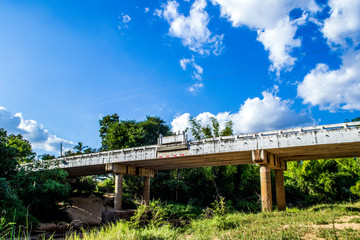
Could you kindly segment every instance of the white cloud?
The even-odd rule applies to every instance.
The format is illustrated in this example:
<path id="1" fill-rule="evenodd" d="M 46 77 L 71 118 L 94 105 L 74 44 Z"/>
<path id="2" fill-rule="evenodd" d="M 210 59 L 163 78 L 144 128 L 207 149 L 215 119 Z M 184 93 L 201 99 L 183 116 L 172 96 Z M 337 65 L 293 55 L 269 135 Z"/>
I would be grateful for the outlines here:
<path id="1" fill-rule="evenodd" d="M 303 82 L 298 85 L 298 96 L 303 98 L 303 103 L 314 106 L 318 105 L 323 110 L 328 110 L 334 112 L 339 109 L 348 110 L 360 110 L 360 51 L 356 52 L 349 51 L 346 55 L 343 56 L 343 63 L 338 70 L 330 70 L 328 65 L 324 64 L 318 64 L 315 69 L 311 70 L 311 72 L 305 76 Z"/>
<path id="2" fill-rule="evenodd" d="M 131 19 L 129 15 L 124 15 L 122 16 L 123 22 L 123 23 L 127 23 L 131 21 Z"/>
<path id="3" fill-rule="evenodd" d="M 204 87 L 203 83 L 197 83 L 193 84 L 188 90 L 190 90 L 188 91 L 194 94 L 200 89 Z"/>
<path id="4" fill-rule="evenodd" d="M 246 100 L 237 113 L 232 114 L 228 112 L 219 113 L 216 115 L 206 112 L 200 114 L 195 118 L 200 121 L 203 126 L 210 124 L 210 117 L 215 117 L 220 124 L 220 129 L 224 129 L 226 121 L 233 121 L 233 128 L 234 134 L 248 133 L 271 130 L 281 129 L 314 124 L 314 121 L 309 113 L 298 113 L 291 109 L 291 101 L 287 100 L 283 100 L 272 93 L 265 91 L 262 94 L 262 99 L 258 98 L 258 97 Z M 183 131 L 187 128 L 190 128 L 189 120 L 190 116 L 189 112 L 177 117 L 171 122 L 173 132 Z"/>
<path id="5" fill-rule="evenodd" d="M 131 20 L 131 17 L 130 16 L 125 14 L 121 14 L 121 16 L 119 16 L 120 21 L 118 26 L 119 30 L 121 29 L 128 28 L 128 24 Z"/>
<path id="6" fill-rule="evenodd" d="M 194 57 L 194 56 L 190 59 L 188 59 L 184 58 L 180 60 L 180 65 L 183 70 L 186 70 L 188 65 L 190 65 L 193 70 L 192 78 L 197 80 L 201 80 L 202 79 L 201 75 L 203 74 L 203 68 L 197 64 L 196 63 Z"/>
<path id="7" fill-rule="evenodd" d="M 305 77 L 302 83 L 298 85 L 297 95 L 303 99 L 303 103 L 318 107 L 322 110 L 327 110 L 333 112 L 340 110 L 360 110 L 360 50 L 356 50 L 355 46 L 349 43 L 358 41 L 360 34 L 360 1 L 354 0 L 343 1 L 335 0 L 329 0 L 328 4 L 332 10 L 329 18 L 325 19 L 323 26 L 321 30 L 325 38 L 327 38 L 329 46 L 342 44 L 342 54 L 341 58 L 342 62 L 338 69 L 332 69 L 327 65 L 322 63 L 317 65 L 315 69 L 311 70 Z"/>
<path id="8" fill-rule="evenodd" d="M 180 60 L 180 65 L 183 70 L 186 70 L 188 64 L 190 63 L 192 59 L 188 59 L 184 58 Z"/>
<path id="9" fill-rule="evenodd" d="M 198 82 L 193 84 L 193 85 L 188 88 L 188 91 L 194 94 L 200 89 L 205 86 L 204 85 L 204 84 L 200 82 L 202 80 L 203 68 L 197 64 L 196 63 L 193 55 L 191 59 L 184 58 L 180 60 L 180 65 L 181 67 L 184 71 L 190 66 L 192 70 L 192 78 Z"/>
<path id="10" fill-rule="evenodd" d="M 208 28 L 210 18 L 208 14 L 205 10 L 207 5 L 206 0 L 196 0 L 192 5 L 188 16 L 187 17 L 178 12 L 179 5 L 178 1 L 168 1 L 167 4 L 163 5 L 161 10 L 156 10 L 154 14 L 164 18 L 170 25 L 169 34 L 174 37 L 181 38 L 183 45 L 189 47 L 189 49 L 195 52 L 202 54 L 210 54 L 211 52 L 216 55 L 220 54 L 223 48 L 222 43 L 223 35 L 213 35 Z"/>
<path id="11" fill-rule="evenodd" d="M 278 75 L 282 69 L 291 70 L 291 67 L 295 64 L 296 58 L 291 56 L 290 54 L 293 48 L 298 47 L 301 45 L 300 39 L 294 39 L 295 34 L 297 30 L 297 25 L 291 22 L 288 16 L 278 22 L 276 26 L 272 28 L 267 28 L 262 30 L 258 30 L 258 35 L 257 40 L 263 43 L 265 49 L 269 51 L 269 58 L 272 63 L 270 70 L 276 71 Z"/>
<path id="12" fill-rule="evenodd" d="M 145 13 L 149 12 L 149 8 L 147 6 L 144 10 Z"/>
<path id="13" fill-rule="evenodd" d="M 189 121 L 190 117 L 190 115 L 189 113 L 185 113 L 181 115 L 172 120 L 171 124 L 172 128 L 172 131 L 176 133 L 184 131 L 188 128 L 190 127 Z"/>
<path id="14" fill-rule="evenodd" d="M 272 63 L 271 70 L 278 72 L 284 69 L 289 71 L 297 59 L 291 55 L 292 49 L 301 45 L 300 39 L 294 39 L 298 26 L 304 23 L 307 14 L 305 12 L 302 18 L 294 20 L 289 20 L 289 14 L 293 9 L 298 8 L 312 12 L 318 11 L 318 8 L 316 4 L 313 0 L 293 0 L 295 1 L 281 0 L 274 1 L 266 0 L 246 0 L 242 1 L 234 0 L 212 0 L 214 5 L 218 4 L 220 7 L 222 17 L 226 18 L 231 22 L 233 27 L 238 27 L 245 26 L 258 32 L 258 36 L 257 40 L 260 41 L 269 52 L 269 58 Z"/>
<path id="15" fill-rule="evenodd" d="M 202 67 L 198 65 L 194 62 L 193 66 L 198 74 L 202 74 L 203 72 L 203 68 Z"/>
<path id="16" fill-rule="evenodd" d="M 17 113 L 12 116 L 12 114 L 4 108 L 0 106 L 0 126 L 4 128 L 8 133 L 13 134 L 21 134 L 25 139 L 29 140 L 34 150 L 42 150 L 51 153 L 57 153 L 58 148 L 61 142 L 65 148 L 74 146 L 73 142 L 60 138 L 52 134 L 40 124 L 33 120 L 28 120 L 24 119 L 21 113 Z"/>
<path id="17" fill-rule="evenodd" d="M 356 0 L 348 0 L 344 1 L 338 0 L 329 0 L 328 4 L 331 8 L 331 14 L 329 18 L 325 20 L 324 25 L 322 29 L 323 34 L 328 40 L 330 44 L 344 44 L 347 39 L 358 40 L 360 36 L 360 1 Z"/>

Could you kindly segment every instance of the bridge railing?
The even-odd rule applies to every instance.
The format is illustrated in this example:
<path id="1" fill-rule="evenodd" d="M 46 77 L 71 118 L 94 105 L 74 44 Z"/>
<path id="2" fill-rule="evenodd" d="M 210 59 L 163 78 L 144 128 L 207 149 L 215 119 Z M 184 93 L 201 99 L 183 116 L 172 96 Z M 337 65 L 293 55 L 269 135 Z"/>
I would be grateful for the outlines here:
<path id="1" fill-rule="evenodd" d="M 239 139 L 250 139 L 267 136 L 281 135 L 288 134 L 294 134 L 310 132 L 314 132 L 326 130 L 334 130 L 352 128 L 356 127 L 360 127 L 360 122 L 348 122 L 346 123 L 333 124 L 325 125 L 313 126 L 301 128 L 294 128 L 279 130 L 271 131 L 267 131 L 255 133 L 243 134 L 213 138 L 210 138 L 202 140 L 191 140 L 190 142 L 193 144 L 200 144 L 204 142 L 219 141 L 224 141 L 222 140 L 229 141 Z"/>

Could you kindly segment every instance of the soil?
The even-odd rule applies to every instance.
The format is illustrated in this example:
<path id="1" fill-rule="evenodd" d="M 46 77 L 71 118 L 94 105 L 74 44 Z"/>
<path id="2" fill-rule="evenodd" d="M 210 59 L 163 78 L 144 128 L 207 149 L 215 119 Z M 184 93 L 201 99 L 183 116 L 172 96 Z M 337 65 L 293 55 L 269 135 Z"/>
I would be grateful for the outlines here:
<path id="1" fill-rule="evenodd" d="M 91 226 L 99 226 L 101 222 L 102 214 L 103 211 L 112 210 L 113 208 L 108 206 L 107 203 L 110 200 L 107 198 L 102 198 L 93 194 L 89 195 L 91 196 L 85 197 L 71 197 L 70 199 L 71 205 L 65 207 L 65 210 L 68 214 L 72 222 L 47 223 L 40 223 L 38 230 L 43 231 L 49 232 L 58 231 L 64 231 L 73 229 L 77 229 L 83 227 L 85 228 Z"/>
<path id="2" fill-rule="evenodd" d="M 316 230 L 323 229 L 334 229 L 334 228 L 338 230 L 351 229 L 359 231 L 360 229 L 360 223 L 356 223 L 350 222 L 355 219 L 360 219 L 360 217 L 358 216 L 343 216 L 335 221 L 334 223 L 320 225 L 312 224 L 314 225 L 309 225 L 307 226 L 308 228 L 314 230 L 307 233 L 304 237 L 303 235 L 302 239 L 311 240 L 315 239 L 318 240 L 323 240 L 323 238 L 320 238 L 316 236 Z M 289 227 L 289 225 L 285 225 L 284 228 Z"/>

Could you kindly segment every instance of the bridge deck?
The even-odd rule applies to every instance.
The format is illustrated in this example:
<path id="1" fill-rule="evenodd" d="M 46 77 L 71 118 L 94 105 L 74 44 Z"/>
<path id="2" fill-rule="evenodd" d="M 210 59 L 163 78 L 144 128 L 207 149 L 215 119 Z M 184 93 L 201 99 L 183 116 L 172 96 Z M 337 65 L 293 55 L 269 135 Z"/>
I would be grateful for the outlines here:
<path id="1" fill-rule="evenodd" d="M 89 154 L 59 158 L 53 161 L 59 167 L 68 171 L 71 176 L 90 175 L 103 174 L 108 172 L 104 169 L 106 164 L 114 163 L 123 164 L 129 166 L 159 170 L 183 168 L 189 168 L 209 166 L 216 166 L 246 164 L 252 163 L 252 151 L 262 149 L 275 155 L 285 161 L 295 161 L 360 156 L 360 122 L 328 125 L 265 132 L 225 137 L 178 143 L 171 145 L 157 145 Z"/>

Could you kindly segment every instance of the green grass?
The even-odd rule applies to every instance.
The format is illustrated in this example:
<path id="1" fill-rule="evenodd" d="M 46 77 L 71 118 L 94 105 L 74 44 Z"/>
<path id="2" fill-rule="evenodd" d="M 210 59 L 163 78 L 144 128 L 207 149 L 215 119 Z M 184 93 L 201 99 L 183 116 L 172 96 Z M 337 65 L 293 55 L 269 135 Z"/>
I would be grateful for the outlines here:
<path id="1" fill-rule="evenodd" d="M 343 204 L 319 205 L 305 210 L 289 209 L 285 212 L 278 212 L 251 214 L 237 213 L 232 213 L 221 216 L 216 216 L 210 219 L 195 219 L 189 224 L 183 227 L 172 227 L 169 223 L 158 227 L 154 227 L 146 226 L 138 228 L 132 227 L 129 223 L 121 222 L 87 232 L 69 234 L 66 238 L 71 240 L 84 239 L 171 239 L 265 239 L 302 239 L 312 237 L 312 238 L 339 239 L 360 239 L 360 231 L 347 228 L 343 230 L 337 229 L 333 227 L 333 223 L 342 222 L 342 217 L 347 216 L 360 216 L 360 202 L 353 204 Z M 323 226 L 324 228 L 318 227 Z"/>

